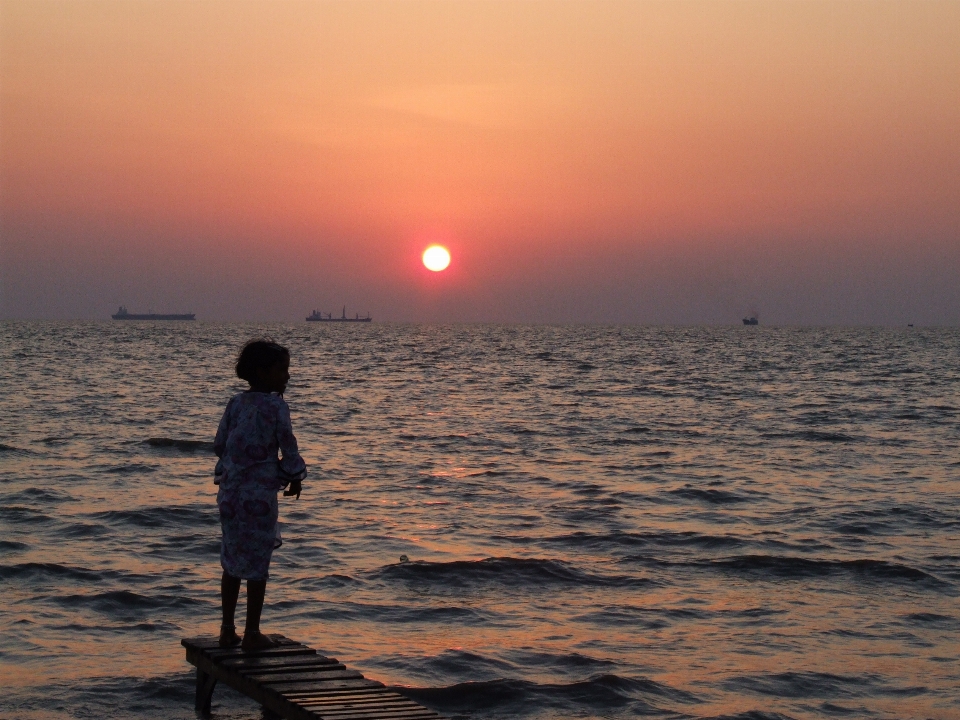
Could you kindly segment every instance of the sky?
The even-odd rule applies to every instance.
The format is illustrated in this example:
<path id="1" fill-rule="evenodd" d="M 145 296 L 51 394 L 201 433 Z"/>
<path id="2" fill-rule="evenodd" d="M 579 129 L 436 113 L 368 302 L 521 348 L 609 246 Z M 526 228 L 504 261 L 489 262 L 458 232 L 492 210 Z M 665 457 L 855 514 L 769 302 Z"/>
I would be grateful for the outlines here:
<path id="1" fill-rule="evenodd" d="M 960 311 L 960 2 L 863 2 L 570 0 L 335 2 L 137 0 L 62 2 L 0 0 L 0 319 L 106 319 L 122 303 L 132 312 L 195 312 L 200 320 L 301 321 L 310 311 L 371 313 L 376 321 L 691 324 L 736 324 L 749 312 L 772 325 L 959 325 Z M 419 256 L 431 242 L 449 247 L 453 261 L 441 274 L 425 270 Z"/>

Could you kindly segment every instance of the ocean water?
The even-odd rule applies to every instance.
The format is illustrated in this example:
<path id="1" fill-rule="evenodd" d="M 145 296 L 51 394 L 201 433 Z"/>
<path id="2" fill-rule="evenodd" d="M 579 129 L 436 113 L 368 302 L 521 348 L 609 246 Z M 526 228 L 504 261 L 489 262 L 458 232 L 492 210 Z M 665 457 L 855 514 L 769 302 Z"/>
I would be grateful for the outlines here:
<path id="1" fill-rule="evenodd" d="M 179 638 L 218 631 L 218 532 L 211 444 L 224 403 L 241 388 L 230 371 L 241 342 L 264 333 L 292 348 L 292 378 L 286 396 L 310 474 L 301 500 L 281 499 L 284 545 L 274 555 L 262 627 L 312 645 L 452 718 L 958 718 L 960 705 L 960 331 L 953 329 L 835 329 L 213 324 L 207 323 L 3 323 L 0 331 L 0 718 L 193 718 L 193 670 L 184 660 Z M 215 718 L 258 719 L 261 708 L 226 687 L 214 693 Z"/>

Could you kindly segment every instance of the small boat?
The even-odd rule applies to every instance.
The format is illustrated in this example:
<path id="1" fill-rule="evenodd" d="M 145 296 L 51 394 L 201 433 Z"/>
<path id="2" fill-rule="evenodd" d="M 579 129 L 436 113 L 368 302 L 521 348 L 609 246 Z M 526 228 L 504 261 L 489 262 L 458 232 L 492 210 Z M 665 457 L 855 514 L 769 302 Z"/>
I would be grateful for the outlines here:
<path id="1" fill-rule="evenodd" d="M 333 317 L 331 313 L 324 313 L 314 309 L 311 315 L 306 317 L 306 321 L 315 322 L 371 322 L 372 318 L 368 313 L 364 318 L 356 314 L 354 318 L 347 318 L 344 305 L 341 317 Z"/>
<path id="2" fill-rule="evenodd" d="M 112 319 L 117 320 L 163 320 L 186 321 L 191 321 L 195 320 L 195 314 L 191 313 L 179 314 L 156 314 L 152 313 L 144 314 L 137 314 L 129 313 L 125 306 L 120 306 L 116 314 L 111 315 Z"/>
<path id="3" fill-rule="evenodd" d="M 759 324 L 758 318 L 754 316 L 746 318 L 743 318 L 742 321 L 745 326 L 755 326 Z"/>

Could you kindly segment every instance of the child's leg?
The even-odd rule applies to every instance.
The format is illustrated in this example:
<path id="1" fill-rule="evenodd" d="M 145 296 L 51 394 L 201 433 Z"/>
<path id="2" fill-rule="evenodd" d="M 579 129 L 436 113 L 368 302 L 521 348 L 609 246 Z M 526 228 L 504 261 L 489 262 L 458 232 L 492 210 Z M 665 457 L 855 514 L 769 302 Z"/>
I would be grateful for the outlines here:
<path id="1" fill-rule="evenodd" d="M 260 620 L 265 597 L 266 580 L 247 580 L 247 597 L 248 595 L 246 625 L 245 632 L 259 633 Z"/>
<path id="2" fill-rule="evenodd" d="M 221 596 L 223 617 L 220 638 L 220 645 L 227 645 L 234 644 L 238 638 L 235 631 L 235 613 L 242 579 L 231 576 L 224 570 L 221 581 Z"/>
<path id="3" fill-rule="evenodd" d="M 270 647 L 274 645 L 273 641 L 260 633 L 259 625 L 265 596 L 266 580 L 247 580 L 247 618 L 243 642 L 243 647 L 250 648 Z"/>

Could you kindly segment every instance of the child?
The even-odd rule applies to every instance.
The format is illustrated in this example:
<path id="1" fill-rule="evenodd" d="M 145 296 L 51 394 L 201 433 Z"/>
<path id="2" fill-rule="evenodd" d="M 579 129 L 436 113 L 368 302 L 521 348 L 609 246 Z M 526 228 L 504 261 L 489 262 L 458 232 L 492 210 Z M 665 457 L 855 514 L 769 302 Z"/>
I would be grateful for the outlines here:
<path id="1" fill-rule="evenodd" d="M 289 378 L 290 354 L 285 347 L 267 340 L 253 340 L 244 345 L 236 363 L 236 375 L 250 384 L 249 390 L 235 395 L 228 403 L 216 434 L 214 449 L 219 459 L 215 473 L 219 489 L 217 499 L 222 529 L 221 560 L 223 571 L 221 586 L 223 618 L 219 640 L 220 646 L 227 647 L 239 644 L 245 649 L 269 648 L 275 643 L 259 631 L 259 626 L 271 554 L 279 545 L 277 492 L 290 485 L 284 496 L 300 495 L 302 479 L 306 476 L 306 466 L 300 455 L 292 430 L 289 409 L 282 396 Z M 237 635 L 233 622 L 242 578 L 247 580 L 247 617 L 243 638 Z"/>

